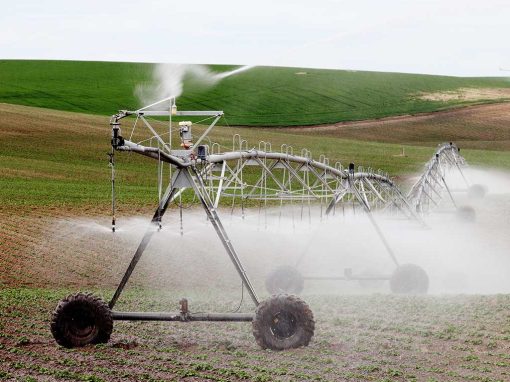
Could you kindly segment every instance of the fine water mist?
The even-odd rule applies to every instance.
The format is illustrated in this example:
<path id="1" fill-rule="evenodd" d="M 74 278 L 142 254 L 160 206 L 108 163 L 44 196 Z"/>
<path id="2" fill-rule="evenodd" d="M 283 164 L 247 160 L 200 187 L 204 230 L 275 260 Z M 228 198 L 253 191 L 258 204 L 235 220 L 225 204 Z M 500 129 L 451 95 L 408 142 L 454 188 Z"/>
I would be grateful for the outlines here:
<path id="1" fill-rule="evenodd" d="M 477 294 L 510 293 L 508 273 L 510 266 L 510 241 L 507 236 L 510 219 L 510 175 L 506 172 L 476 168 L 463 171 L 469 183 L 483 184 L 489 191 L 484 199 L 473 200 L 468 197 L 464 179 L 454 171 L 446 177 L 457 206 L 469 205 L 476 210 L 476 221 L 470 222 L 460 220 L 450 199 L 445 195 L 439 206 L 424 218 L 427 228 L 400 215 L 374 213 L 376 220 L 401 264 L 412 263 L 424 267 L 430 279 L 430 294 Z M 334 215 L 324 216 L 325 207 L 297 203 L 291 206 L 246 209 L 243 219 L 240 207 L 220 209 L 220 217 L 248 273 L 261 296 L 267 295 L 264 286 L 266 275 L 278 266 L 293 265 L 305 276 L 331 277 L 342 276 L 346 268 L 351 269 L 353 275 L 391 275 L 395 267 L 365 213 L 361 208 L 352 211 L 352 206 L 338 207 Z M 211 293 L 215 290 L 235 298 L 240 290 L 240 280 L 212 226 L 207 220 L 203 210 L 199 206 L 183 211 L 182 236 L 178 209 L 171 208 L 164 217 L 162 230 L 155 233 L 134 274 L 130 285 L 172 290 L 192 290 Z M 121 277 L 150 222 L 148 216 L 118 216 L 116 234 L 111 233 L 107 217 L 100 219 L 80 219 L 57 223 L 58 238 L 69 240 L 69 248 L 75 248 L 74 242 L 81 246 L 85 255 L 100 262 L 96 267 L 107 267 L 108 283 L 114 285 Z M 304 294 L 371 293 L 390 293 L 387 281 L 362 287 L 357 281 L 306 281 Z"/>

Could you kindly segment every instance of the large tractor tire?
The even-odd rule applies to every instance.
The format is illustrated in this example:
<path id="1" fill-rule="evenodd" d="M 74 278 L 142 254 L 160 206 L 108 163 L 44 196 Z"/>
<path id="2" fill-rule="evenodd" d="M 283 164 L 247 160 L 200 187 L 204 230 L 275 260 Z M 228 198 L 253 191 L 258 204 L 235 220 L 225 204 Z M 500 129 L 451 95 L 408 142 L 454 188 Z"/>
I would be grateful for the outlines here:
<path id="1" fill-rule="evenodd" d="M 257 342 L 263 349 L 282 350 L 307 346 L 314 334 L 315 324 L 312 311 L 306 303 L 296 296 L 282 294 L 273 296 L 259 304 L 256 310 L 254 319 L 252 323 L 253 334 Z"/>
<path id="2" fill-rule="evenodd" d="M 267 276 L 265 284 L 266 288 L 269 293 L 273 295 L 285 293 L 290 294 L 298 294 L 303 291 L 304 285 L 304 279 L 300 272 L 293 267 L 289 266 L 283 266 L 274 270 Z"/>
<path id="3" fill-rule="evenodd" d="M 51 326 L 51 331 L 55 339 L 58 344 L 67 348 L 80 347 L 90 344 L 106 343 L 109 339 L 113 328 L 113 323 L 111 311 L 106 303 L 101 299 L 90 294 L 78 293 L 69 296 L 60 301 L 52 315 Z"/>
<path id="4" fill-rule="evenodd" d="M 405 264 L 398 267 L 394 272 L 390 280 L 390 288 L 393 293 L 398 294 L 426 294 L 429 286 L 429 279 L 427 273 L 419 266 L 412 264 Z"/>

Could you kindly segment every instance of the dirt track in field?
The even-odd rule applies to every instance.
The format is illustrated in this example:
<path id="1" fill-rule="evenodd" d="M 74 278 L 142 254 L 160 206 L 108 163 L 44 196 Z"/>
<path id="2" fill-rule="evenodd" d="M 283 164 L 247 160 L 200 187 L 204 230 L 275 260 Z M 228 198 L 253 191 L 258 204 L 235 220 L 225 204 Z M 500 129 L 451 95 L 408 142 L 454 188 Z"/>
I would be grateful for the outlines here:
<path id="1" fill-rule="evenodd" d="M 287 131 L 299 134 L 308 134 L 328 136 L 349 139 L 365 140 L 403 144 L 428 145 L 450 140 L 455 141 L 460 147 L 478 149 L 505 150 L 510 149 L 510 103 L 497 103 L 499 104 L 482 105 L 424 114 L 393 117 L 374 120 L 355 122 L 344 122 L 331 125 L 322 125 L 287 128 Z"/>

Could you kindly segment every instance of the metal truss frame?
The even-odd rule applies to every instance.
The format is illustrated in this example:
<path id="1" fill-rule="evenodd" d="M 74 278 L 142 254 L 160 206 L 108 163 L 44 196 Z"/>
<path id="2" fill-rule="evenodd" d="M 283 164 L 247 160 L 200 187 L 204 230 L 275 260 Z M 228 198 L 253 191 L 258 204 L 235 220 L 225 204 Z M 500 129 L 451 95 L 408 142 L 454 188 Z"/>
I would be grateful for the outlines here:
<path id="1" fill-rule="evenodd" d="M 453 169 L 459 171 L 467 187 L 470 187 L 469 183 L 464 175 L 462 168 L 467 165 L 465 160 L 461 155 L 459 149 L 453 142 L 440 144 L 434 155 L 425 165 L 425 170 L 420 177 L 412 187 L 407 195 L 407 199 L 417 213 L 422 214 L 430 212 L 433 208 L 437 207 L 439 203 L 444 197 L 445 190 L 454 205 L 457 209 L 457 205 L 453 197 L 452 192 L 445 179 L 448 172 Z"/>

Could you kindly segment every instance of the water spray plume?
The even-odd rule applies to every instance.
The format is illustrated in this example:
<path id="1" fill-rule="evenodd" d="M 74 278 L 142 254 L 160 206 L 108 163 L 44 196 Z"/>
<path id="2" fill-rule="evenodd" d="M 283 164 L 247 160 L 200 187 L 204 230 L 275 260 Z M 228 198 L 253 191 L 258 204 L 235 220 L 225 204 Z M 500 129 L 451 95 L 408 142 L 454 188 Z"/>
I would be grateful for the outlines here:
<path id="1" fill-rule="evenodd" d="M 254 65 L 246 65 L 234 70 L 227 72 L 220 73 L 215 75 L 215 79 L 216 78 L 219 80 L 244 72 L 251 69 L 255 67 Z"/>
<path id="2" fill-rule="evenodd" d="M 170 96 L 155 102 L 149 105 L 143 107 L 139 109 L 138 110 L 138 111 L 142 111 L 143 110 L 152 108 L 152 107 L 167 101 L 174 99 L 174 97 L 172 96 Z"/>
<path id="3" fill-rule="evenodd" d="M 142 105 L 148 105 L 138 110 L 149 109 L 159 104 L 176 98 L 182 94 L 184 80 L 187 78 L 199 85 L 205 87 L 213 86 L 223 79 L 246 71 L 255 67 L 253 66 L 244 66 L 227 72 L 215 73 L 205 66 L 201 65 L 171 64 L 159 64 L 155 66 L 152 74 L 153 78 L 152 84 L 140 84 L 135 89 L 135 94 Z"/>

